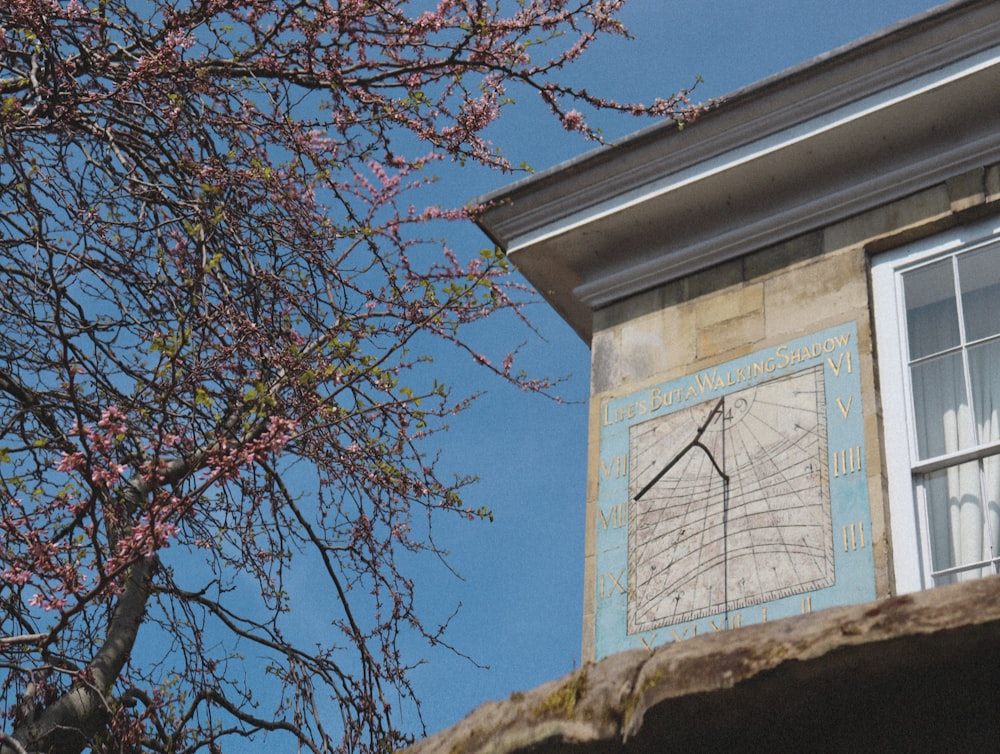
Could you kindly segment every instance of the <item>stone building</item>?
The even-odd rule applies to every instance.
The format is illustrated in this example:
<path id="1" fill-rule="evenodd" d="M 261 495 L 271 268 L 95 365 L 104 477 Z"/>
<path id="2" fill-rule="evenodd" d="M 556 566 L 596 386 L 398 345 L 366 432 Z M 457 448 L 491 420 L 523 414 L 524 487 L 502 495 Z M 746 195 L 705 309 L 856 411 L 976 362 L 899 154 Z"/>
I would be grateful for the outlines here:
<path id="1" fill-rule="evenodd" d="M 794 745 L 798 750 L 990 750 L 1000 748 L 1000 598 L 996 574 L 1000 565 L 1000 3 L 960 0 L 734 93 L 689 128 L 655 127 L 493 194 L 479 224 L 592 349 L 583 657 L 597 662 L 565 680 L 484 711 L 422 746 L 475 751 L 654 751 Z"/>

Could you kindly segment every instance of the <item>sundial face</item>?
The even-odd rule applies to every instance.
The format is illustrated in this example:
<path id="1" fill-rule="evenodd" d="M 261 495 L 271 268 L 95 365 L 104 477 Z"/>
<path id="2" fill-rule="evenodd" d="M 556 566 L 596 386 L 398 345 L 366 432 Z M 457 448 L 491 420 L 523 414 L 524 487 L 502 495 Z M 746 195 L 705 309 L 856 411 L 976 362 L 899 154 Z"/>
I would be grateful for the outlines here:
<path id="1" fill-rule="evenodd" d="M 855 327 L 854 323 L 776 346 L 669 383 L 603 402 L 602 419 L 597 550 L 595 643 L 598 656 L 636 646 L 647 646 L 874 597 L 874 571 L 870 547 L 870 528 Z"/>
<path id="2" fill-rule="evenodd" d="M 688 621 L 833 585 L 834 575 L 829 498 L 825 475 L 827 448 L 823 368 L 818 366 L 630 427 L 630 493 L 629 556 L 630 568 L 629 629 L 635 632 Z"/>

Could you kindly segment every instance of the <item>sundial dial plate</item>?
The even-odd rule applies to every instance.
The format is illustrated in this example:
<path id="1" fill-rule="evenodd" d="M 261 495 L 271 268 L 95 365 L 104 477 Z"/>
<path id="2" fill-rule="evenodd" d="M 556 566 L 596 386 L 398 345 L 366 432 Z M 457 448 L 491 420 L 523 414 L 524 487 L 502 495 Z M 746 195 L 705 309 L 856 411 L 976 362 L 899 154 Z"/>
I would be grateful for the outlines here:
<path id="1" fill-rule="evenodd" d="M 704 617 L 729 609 L 740 608 L 832 585 L 834 578 L 830 512 L 825 473 L 827 450 L 823 367 L 817 366 L 630 427 L 630 489 L 629 556 L 630 567 L 629 630 L 636 632 Z M 703 425 L 699 445 L 677 447 L 684 439 L 694 437 Z M 674 467 L 650 485 L 653 478 L 674 458 Z"/>
<path id="2" fill-rule="evenodd" d="M 595 655 L 599 657 L 629 648 L 654 645 L 832 606 L 875 599 L 856 323 L 850 322 L 621 396 L 604 398 L 598 407 L 600 424 L 597 510 L 592 523 L 596 545 L 593 580 Z"/>

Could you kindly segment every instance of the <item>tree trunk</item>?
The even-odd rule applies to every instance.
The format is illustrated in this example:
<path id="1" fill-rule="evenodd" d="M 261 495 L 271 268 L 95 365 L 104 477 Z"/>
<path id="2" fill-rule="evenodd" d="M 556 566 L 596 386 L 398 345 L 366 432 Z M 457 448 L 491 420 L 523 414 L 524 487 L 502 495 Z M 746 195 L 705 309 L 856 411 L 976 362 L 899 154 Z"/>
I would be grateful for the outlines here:
<path id="1" fill-rule="evenodd" d="M 82 676 L 72 687 L 40 713 L 36 719 L 24 722 L 14 730 L 12 737 L 28 752 L 42 752 L 46 754 L 77 754 L 87 747 L 93 738 L 107 722 L 111 701 L 108 696 L 133 648 L 151 590 L 152 578 L 158 563 L 156 556 L 149 556 L 133 566 L 124 590 L 119 599 L 104 642 Z M 16 754 L 16 749 L 9 745 L 0 746 L 0 754 Z"/>

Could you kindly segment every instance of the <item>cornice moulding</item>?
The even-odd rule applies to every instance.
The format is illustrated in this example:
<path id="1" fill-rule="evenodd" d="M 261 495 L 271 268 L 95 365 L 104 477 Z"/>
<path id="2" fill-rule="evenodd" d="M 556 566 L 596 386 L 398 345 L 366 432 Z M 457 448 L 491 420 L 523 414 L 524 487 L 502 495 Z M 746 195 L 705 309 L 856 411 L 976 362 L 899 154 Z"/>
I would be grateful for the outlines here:
<path id="1" fill-rule="evenodd" d="M 948 177 L 1000 158 L 1000 44 L 1000 4 L 977 1 L 947 5 L 734 94 L 701 121 L 682 131 L 660 125 L 478 200 L 490 204 L 479 224 L 583 338 L 590 341 L 592 311 L 627 296 L 919 191 Z"/>

